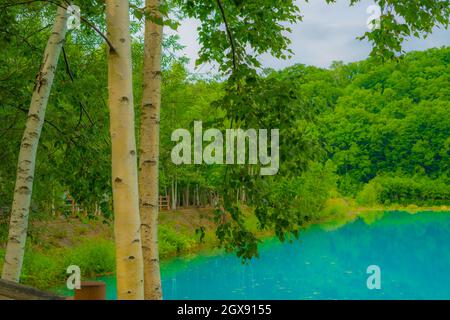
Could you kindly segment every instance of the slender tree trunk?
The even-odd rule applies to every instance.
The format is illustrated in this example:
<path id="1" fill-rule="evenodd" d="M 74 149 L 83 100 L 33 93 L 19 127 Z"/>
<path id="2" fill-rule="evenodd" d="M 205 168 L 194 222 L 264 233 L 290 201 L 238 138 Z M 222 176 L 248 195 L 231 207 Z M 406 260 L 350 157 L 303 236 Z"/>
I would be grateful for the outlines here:
<path id="1" fill-rule="evenodd" d="M 190 198 L 189 187 L 189 182 L 188 182 L 185 189 L 184 196 L 184 205 L 185 207 L 189 207 L 190 205 L 190 200 L 189 202 Z"/>
<path id="2" fill-rule="evenodd" d="M 140 226 L 138 182 L 133 98 L 132 83 L 131 44 L 129 17 L 129 5 L 127 0 L 106 0 L 106 16 L 108 35 L 111 43 L 114 48 L 110 48 L 108 59 L 108 78 L 110 121 L 110 128 L 112 147 L 112 181 L 114 212 L 114 224 L 116 253 L 117 295 L 118 299 L 129 299 L 140 300 L 144 298 L 143 281 L 143 264 L 141 243 Z"/>
<path id="3" fill-rule="evenodd" d="M 177 209 L 179 205 L 179 201 L 178 186 L 178 180 L 176 175 L 175 180 L 175 206 Z"/>
<path id="4" fill-rule="evenodd" d="M 163 26 L 152 22 L 147 15 L 145 21 L 144 46 L 143 81 L 143 93 L 141 109 L 140 148 L 140 171 L 139 180 L 140 202 L 142 244 L 144 263 L 144 292 L 146 300 L 162 300 L 162 291 L 158 247 L 158 212 L 159 178 L 158 174 L 159 166 L 159 141 L 160 119 L 161 89 L 161 55 Z M 146 0 L 146 14 L 155 17 L 160 17 L 159 6 L 160 0 Z"/>
<path id="5" fill-rule="evenodd" d="M 175 185 L 175 181 L 172 177 L 171 186 L 171 208 L 172 210 L 176 210 L 176 200 Z"/>
<path id="6" fill-rule="evenodd" d="M 199 186 L 197 183 L 196 188 L 196 197 L 195 195 L 196 206 L 199 207 L 200 205 L 200 201 L 199 190 Z"/>
<path id="7" fill-rule="evenodd" d="M 58 7 L 52 31 L 44 52 L 43 60 L 37 75 L 24 132 L 19 154 L 16 181 L 9 228 L 9 232 L 4 265 L 2 275 L 2 279 L 18 282 L 20 278 L 27 235 L 29 211 L 32 193 L 36 160 L 37 150 L 41 132 L 44 121 L 46 109 L 59 57 L 66 33 L 68 16 L 64 8 Z"/>

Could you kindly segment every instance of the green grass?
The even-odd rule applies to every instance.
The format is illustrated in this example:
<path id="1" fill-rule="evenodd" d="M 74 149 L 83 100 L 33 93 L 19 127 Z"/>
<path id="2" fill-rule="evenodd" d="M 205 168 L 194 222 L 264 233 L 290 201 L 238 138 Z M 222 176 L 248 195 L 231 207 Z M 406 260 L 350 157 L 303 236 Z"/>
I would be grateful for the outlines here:
<path id="1" fill-rule="evenodd" d="M 114 244 L 112 241 L 99 239 L 89 239 L 71 248 L 59 248 L 39 250 L 35 248 L 27 248 L 24 259 L 24 265 L 21 280 L 24 283 L 35 287 L 45 289 L 63 283 L 67 277 L 66 271 L 68 266 L 72 265 L 76 265 L 80 267 L 83 278 L 89 278 L 114 272 L 115 268 L 115 255 Z"/>
<path id="2" fill-rule="evenodd" d="M 28 245 L 25 253 L 24 262 L 21 279 L 22 283 L 41 289 L 47 289 L 63 285 L 68 275 L 66 272 L 68 266 L 73 265 L 79 266 L 84 279 L 114 273 L 115 269 L 115 254 L 114 243 L 112 240 L 96 239 L 86 239 L 77 244 L 72 247 L 58 247 L 38 246 L 28 239 Z M 169 226 L 161 225 L 159 229 L 160 236 L 159 243 L 159 248 L 161 259 L 165 259 L 176 255 L 194 252 L 198 244 L 197 236 L 192 232 L 188 232 L 188 230 L 175 230 Z M 0 271 L 2 267 L 5 249 L 0 249 Z"/>
<path id="3" fill-rule="evenodd" d="M 114 242 L 107 240 L 95 239 L 97 240 L 89 240 L 84 242 L 80 245 L 73 248 L 64 253 L 63 262 L 64 266 L 75 265 L 79 266 L 82 272 L 85 277 L 90 277 L 98 275 L 110 273 L 115 271 L 115 253 Z"/>

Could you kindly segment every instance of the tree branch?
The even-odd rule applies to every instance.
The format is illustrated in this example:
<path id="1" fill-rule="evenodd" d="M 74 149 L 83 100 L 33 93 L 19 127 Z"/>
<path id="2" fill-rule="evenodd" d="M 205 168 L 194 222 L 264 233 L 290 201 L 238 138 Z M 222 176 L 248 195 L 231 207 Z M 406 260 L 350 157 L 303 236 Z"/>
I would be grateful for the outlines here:
<path id="1" fill-rule="evenodd" d="M 62 50 L 66 68 L 66 70 L 72 82 L 74 82 L 74 77 L 72 71 L 71 71 L 67 56 L 64 46 L 63 45 Z M 86 115 L 88 119 L 91 124 L 91 126 L 94 126 L 95 124 L 89 114 L 81 101 L 79 101 L 79 104 L 81 109 Z"/>
<path id="2" fill-rule="evenodd" d="M 67 138 L 68 135 L 53 123 L 46 119 L 43 121 L 52 127 L 59 133 L 64 137 L 70 141 L 72 143 L 77 146 L 79 145 L 70 137 Z M 26 114 L 28 114 L 28 110 L 24 109 L 20 107 L 15 107 L 19 110 L 25 113 Z"/>
<path id="3" fill-rule="evenodd" d="M 80 14 L 80 20 L 86 24 L 86 25 L 92 29 L 99 35 L 103 38 L 110 48 L 110 51 L 115 52 L 115 48 L 114 47 L 110 41 L 95 25 L 88 20 L 82 16 Z M 31 1 L 27 1 L 15 3 L 9 3 L 1 7 L 0 8 L 7 8 L 13 6 L 29 4 L 36 2 L 43 2 L 50 3 L 67 10 L 67 7 L 64 6 L 58 3 L 54 2 L 50 0 L 29 0 Z"/>
<path id="4" fill-rule="evenodd" d="M 227 20 L 224 8 L 222 3 L 221 0 L 217 0 L 217 3 L 219 7 L 222 17 L 223 18 L 226 30 L 229 40 L 232 52 L 233 65 L 233 69 L 236 70 L 237 68 L 237 61 L 236 50 L 233 36 Z"/>

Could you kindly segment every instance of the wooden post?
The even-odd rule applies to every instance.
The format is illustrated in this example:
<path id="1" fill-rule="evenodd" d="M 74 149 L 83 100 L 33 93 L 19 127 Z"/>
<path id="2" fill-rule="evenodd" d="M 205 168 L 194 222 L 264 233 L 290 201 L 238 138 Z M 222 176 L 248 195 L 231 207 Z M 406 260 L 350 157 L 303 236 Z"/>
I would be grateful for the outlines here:
<path id="1" fill-rule="evenodd" d="M 85 281 L 81 283 L 81 288 L 79 289 L 75 289 L 74 301 L 75 300 L 106 300 L 106 285 L 104 282 L 98 281 Z"/>

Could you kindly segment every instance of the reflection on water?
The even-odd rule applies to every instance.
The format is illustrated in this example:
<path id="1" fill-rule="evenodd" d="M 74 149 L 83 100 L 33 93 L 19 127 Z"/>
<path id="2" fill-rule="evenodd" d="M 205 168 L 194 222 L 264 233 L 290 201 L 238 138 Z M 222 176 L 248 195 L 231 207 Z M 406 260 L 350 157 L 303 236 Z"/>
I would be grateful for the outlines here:
<path id="1" fill-rule="evenodd" d="M 289 244 L 281 244 L 275 239 L 269 240 L 262 244 L 260 258 L 247 265 L 242 265 L 239 259 L 231 255 L 222 254 L 212 255 L 200 255 L 190 259 L 176 259 L 161 266 L 165 299 L 450 299 L 450 213 L 420 213 L 412 215 L 400 212 L 376 212 L 365 214 L 352 221 L 341 222 L 312 227 L 302 233 L 300 241 Z M 381 269 L 381 290 L 368 290 L 366 284 L 368 276 L 366 270 L 369 265 L 378 265 Z M 114 277 L 102 279 L 107 282 L 108 298 L 115 299 Z"/>

